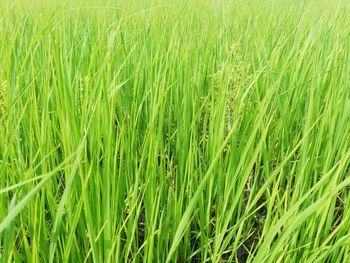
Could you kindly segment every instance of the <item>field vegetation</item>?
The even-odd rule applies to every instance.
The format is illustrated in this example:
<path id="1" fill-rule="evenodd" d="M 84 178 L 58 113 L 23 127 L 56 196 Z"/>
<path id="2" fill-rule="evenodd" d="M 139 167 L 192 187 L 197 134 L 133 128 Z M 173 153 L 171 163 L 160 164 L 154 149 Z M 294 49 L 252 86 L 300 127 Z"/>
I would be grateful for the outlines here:
<path id="1" fill-rule="evenodd" d="M 2 0 L 0 4 L 0 262 L 319 262 L 348 262 L 350 257 L 350 1 L 298 0 L 136 0 L 100 1 Z"/>

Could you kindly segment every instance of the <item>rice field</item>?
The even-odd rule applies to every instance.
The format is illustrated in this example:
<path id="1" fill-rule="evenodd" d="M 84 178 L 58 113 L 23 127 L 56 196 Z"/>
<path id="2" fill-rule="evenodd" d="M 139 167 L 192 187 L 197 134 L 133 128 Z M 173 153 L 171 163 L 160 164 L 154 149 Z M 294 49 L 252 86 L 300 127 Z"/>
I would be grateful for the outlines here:
<path id="1" fill-rule="evenodd" d="M 297 262 L 350 262 L 350 1 L 300 0 L 102 0 L 98 1 L 4 0 L 0 2 L 0 262 L 250 262 L 254 263 Z"/>

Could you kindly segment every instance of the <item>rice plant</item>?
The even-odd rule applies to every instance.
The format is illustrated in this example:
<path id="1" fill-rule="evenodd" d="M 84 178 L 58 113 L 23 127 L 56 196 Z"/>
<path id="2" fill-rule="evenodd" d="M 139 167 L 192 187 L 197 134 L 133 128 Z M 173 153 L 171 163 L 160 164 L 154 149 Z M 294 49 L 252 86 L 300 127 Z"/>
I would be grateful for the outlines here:
<path id="1" fill-rule="evenodd" d="M 350 256 L 350 1 L 296 0 L 139 0 L 101 1 L 3 0 L 0 6 L 0 262 L 338 262 L 349 262 Z"/>

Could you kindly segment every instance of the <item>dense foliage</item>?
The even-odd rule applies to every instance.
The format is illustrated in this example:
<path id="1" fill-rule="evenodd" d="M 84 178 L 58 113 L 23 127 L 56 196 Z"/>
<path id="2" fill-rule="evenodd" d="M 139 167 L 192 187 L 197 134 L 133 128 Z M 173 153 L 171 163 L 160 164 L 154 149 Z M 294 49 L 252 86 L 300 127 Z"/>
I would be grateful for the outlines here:
<path id="1" fill-rule="evenodd" d="M 4 262 L 147 262 L 346 262 L 350 257 L 350 11 L 348 1 L 207 0 L 173 1 L 158 0 L 96 1 L 4 0 L 0 4 L 0 260 Z"/>

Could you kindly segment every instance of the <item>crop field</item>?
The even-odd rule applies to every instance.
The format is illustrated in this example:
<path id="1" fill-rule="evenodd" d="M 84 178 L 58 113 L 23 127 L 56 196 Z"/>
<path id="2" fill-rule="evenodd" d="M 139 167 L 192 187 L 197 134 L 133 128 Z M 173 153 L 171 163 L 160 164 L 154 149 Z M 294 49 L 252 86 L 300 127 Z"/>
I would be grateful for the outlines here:
<path id="1" fill-rule="evenodd" d="M 0 262 L 251 262 L 255 263 L 296 262 L 350 262 L 350 2 L 346 0 L 98 0 L 1 0 L 0 5 Z"/>

